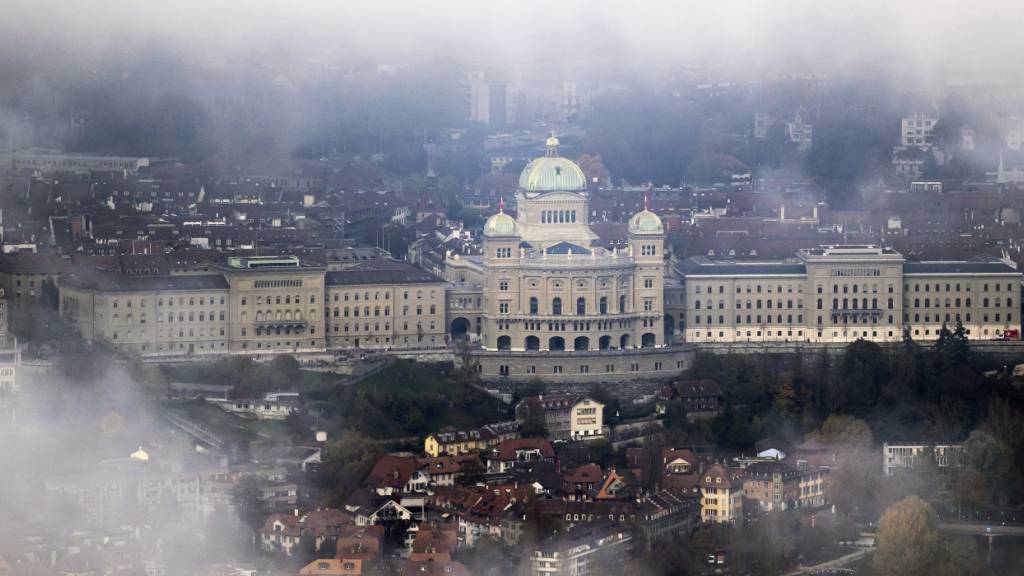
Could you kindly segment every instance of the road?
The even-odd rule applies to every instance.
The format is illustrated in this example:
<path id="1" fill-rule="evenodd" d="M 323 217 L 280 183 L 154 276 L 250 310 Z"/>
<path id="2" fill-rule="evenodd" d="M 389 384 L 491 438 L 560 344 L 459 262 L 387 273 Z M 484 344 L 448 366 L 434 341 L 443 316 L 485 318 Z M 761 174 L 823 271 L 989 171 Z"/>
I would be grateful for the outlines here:
<path id="1" fill-rule="evenodd" d="M 1001 525 L 997 523 L 946 523 L 940 524 L 939 529 L 946 532 L 950 532 L 962 534 L 972 534 L 1002 536 L 1024 536 L 1024 526 L 1020 525 Z"/>
<path id="2" fill-rule="evenodd" d="M 863 558 L 874 550 L 872 549 L 862 549 L 816 565 L 806 567 L 802 567 L 786 574 L 785 576 L 798 576 L 810 574 L 820 571 L 829 569 L 840 568 Z"/>

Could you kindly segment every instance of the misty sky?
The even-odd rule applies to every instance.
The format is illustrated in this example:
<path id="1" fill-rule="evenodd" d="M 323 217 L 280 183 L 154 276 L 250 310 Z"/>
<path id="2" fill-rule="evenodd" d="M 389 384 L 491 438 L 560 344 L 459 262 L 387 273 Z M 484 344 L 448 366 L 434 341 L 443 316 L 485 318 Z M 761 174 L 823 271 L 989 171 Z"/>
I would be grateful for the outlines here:
<path id="1" fill-rule="evenodd" d="M 502 69 L 512 75 L 557 59 L 574 74 L 623 71 L 658 74 L 681 66 L 747 73 L 835 74 L 880 67 L 900 76 L 910 74 L 924 78 L 1004 77 L 1023 68 L 1014 48 L 1020 21 L 1024 20 L 1024 3 L 1012 0 L 966 1 L 943 0 L 883 1 L 620 1 L 559 0 L 502 2 L 325 1 L 213 1 L 133 2 L 125 0 L 7 0 L 0 16 L 0 46 L 6 58 L 27 57 L 69 63 L 161 48 L 192 64 L 219 67 L 241 58 L 285 63 L 283 67 L 330 62 L 426 62 L 443 60 Z"/>

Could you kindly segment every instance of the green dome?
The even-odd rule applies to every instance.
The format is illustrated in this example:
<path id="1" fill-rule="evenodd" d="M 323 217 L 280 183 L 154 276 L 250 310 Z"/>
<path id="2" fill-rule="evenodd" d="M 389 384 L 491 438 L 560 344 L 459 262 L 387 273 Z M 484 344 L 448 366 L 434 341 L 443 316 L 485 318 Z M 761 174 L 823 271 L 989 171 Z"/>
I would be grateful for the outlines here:
<path id="1" fill-rule="evenodd" d="M 529 162 L 522 172 L 519 179 L 519 188 L 528 192 L 580 191 L 586 191 L 587 187 L 586 178 L 581 168 L 573 162 L 558 155 L 559 140 L 553 134 L 546 140 L 546 155 Z"/>
<path id="2" fill-rule="evenodd" d="M 490 217 L 486 222 L 484 228 L 484 234 L 487 236 L 507 236 L 516 234 L 516 224 L 515 219 L 501 211 Z"/>
<path id="3" fill-rule="evenodd" d="M 574 191 L 585 191 L 587 187 L 586 178 L 580 167 L 572 161 L 562 157 L 542 157 L 531 161 L 524 169 L 519 178 L 519 188 L 529 192 Z"/>
<path id="4" fill-rule="evenodd" d="M 646 209 L 633 215 L 629 221 L 628 230 L 630 234 L 662 234 L 664 230 L 662 222 L 656 214 Z"/>

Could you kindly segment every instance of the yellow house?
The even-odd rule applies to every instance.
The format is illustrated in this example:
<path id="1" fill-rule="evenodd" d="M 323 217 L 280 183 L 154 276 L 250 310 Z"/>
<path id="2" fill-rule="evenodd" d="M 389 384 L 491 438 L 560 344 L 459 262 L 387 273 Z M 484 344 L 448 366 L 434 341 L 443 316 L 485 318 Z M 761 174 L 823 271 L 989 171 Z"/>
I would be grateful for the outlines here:
<path id="1" fill-rule="evenodd" d="M 507 421 L 493 424 L 489 424 L 477 429 L 467 431 L 461 430 L 447 429 L 428 435 L 424 442 L 424 452 L 431 457 L 437 457 L 443 455 L 450 455 L 455 456 L 492 449 L 503 441 L 519 437 L 519 425 L 517 421 Z"/>
<path id="2" fill-rule="evenodd" d="M 727 468 L 720 464 L 715 464 L 703 473 L 700 483 L 701 493 L 701 518 L 703 522 L 708 523 L 718 522 L 725 523 L 732 523 L 742 518 L 743 483 Z"/>

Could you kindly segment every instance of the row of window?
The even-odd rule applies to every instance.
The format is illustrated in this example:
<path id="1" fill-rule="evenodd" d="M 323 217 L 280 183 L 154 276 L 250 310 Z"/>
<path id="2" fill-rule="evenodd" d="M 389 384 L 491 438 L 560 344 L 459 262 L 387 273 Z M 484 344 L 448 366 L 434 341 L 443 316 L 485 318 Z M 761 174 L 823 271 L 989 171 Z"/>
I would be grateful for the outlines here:
<path id="1" fill-rule="evenodd" d="M 333 324 L 333 331 L 334 333 L 343 332 L 347 333 L 350 332 L 350 326 L 347 322 L 343 324 Z M 351 327 L 351 331 L 359 333 L 360 323 L 353 323 Z M 381 328 L 380 323 L 373 323 L 373 332 L 379 332 Z M 434 332 L 437 328 L 436 322 L 429 322 L 429 329 Z M 416 322 L 416 331 L 421 331 L 425 328 L 421 322 Z M 363 323 L 363 331 L 370 332 L 370 323 Z M 387 332 L 391 330 L 390 323 L 385 321 L 384 326 L 384 331 Z M 402 326 L 403 331 L 409 331 L 409 322 L 404 322 Z"/>
<path id="2" fill-rule="evenodd" d="M 545 210 L 541 212 L 541 223 L 575 223 L 577 220 L 577 212 L 574 210 Z"/>
<path id="3" fill-rule="evenodd" d="M 591 365 L 582 364 L 577 366 L 578 374 L 589 374 L 591 371 Z M 499 365 L 499 375 L 504 376 L 510 375 L 511 371 L 509 365 Z M 553 365 L 551 368 L 551 374 L 561 374 L 565 373 L 563 365 Z M 605 373 L 613 373 L 617 372 L 617 366 L 614 364 L 605 364 L 603 367 Z M 662 361 L 655 361 L 653 364 L 653 371 L 659 371 L 666 369 Z M 528 374 L 537 374 L 537 365 L 530 365 L 525 367 L 524 371 Z M 631 363 L 628 368 L 628 372 L 639 372 L 641 368 L 639 363 Z M 684 361 L 677 361 L 675 369 L 680 370 L 684 368 Z"/>
<path id="4" fill-rule="evenodd" d="M 869 289 L 867 284 L 862 285 L 854 284 L 832 284 L 832 293 L 856 293 L 860 292 L 867 293 Z M 961 283 L 935 283 L 933 291 L 940 292 L 961 292 Z M 713 294 L 714 286 L 707 286 L 695 285 L 694 290 L 695 294 Z M 754 285 L 753 291 L 760 294 L 765 288 L 768 293 L 772 293 L 772 286 Z M 1003 285 L 999 283 L 992 283 L 991 287 L 997 292 L 1002 290 Z M 1014 283 L 1005 283 L 1005 290 L 1011 293 L 1014 289 Z M 912 290 L 918 293 L 922 291 L 920 283 L 915 283 Z M 925 282 L 923 291 L 928 292 L 932 290 L 933 285 Z M 878 284 L 871 284 L 870 293 L 878 293 Z M 717 285 L 717 293 L 724 294 L 725 290 L 725 285 Z M 990 291 L 990 286 L 989 282 L 982 285 L 982 291 Z M 894 293 L 894 288 L 892 284 L 887 284 L 887 293 Z M 817 284 L 816 290 L 820 295 L 824 290 L 823 285 Z M 783 285 L 776 285 L 776 293 L 783 293 Z M 793 293 L 793 286 L 787 285 L 784 290 L 789 293 Z M 904 287 L 905 292 L 911 292 L 911 286 L 908 282 Z M 736 293 L 742 293 L 743 286 L 736 286 Z M 965 284 L 966 291 L 971 291 L 972 284 Z M 752 286 L 746 285 L 746 292 L 751 294 Z M 797 286 L 797 291 L 802 293 L 802 286 Z"/>
<path id="5" fill-rule="evenodd" d="M 360 316 L 360 307 L 345 307 L 341 308 L 337 307 L 333 307 L 333 317 L 335 318 L 351 316 L 356 317 Z M 362 316 L 368 317 L 372 314 L 369 306 L 362 307 Z M 372 316 L 382 316 L 382 309 L 378 306 L 374 306 Z M 437 315 L 437 305 L 431 304 L 428 309 L 430 315 Z M 415 309 L 416 316 L 423 315 L 424 306 L 418 304 Z M 407 305 L 402 307 L 402 315 L 408 316 L 410 312 L 410 306 Z M 383 316 L 390 316 L 390 306 L 383 306 Z M 330 316 L 330 311 L 325 308 L 325 317 Z"/>
<path id="6" fill-rule="evenodd" d="M 755 301 L 746 300 L 746 308 L 751 310 L 752 306 L 761 309 L 763 304 L 765 308 L 769 309 L 773 308 L 773 300 L 767 300 L 763 301 L 759 299 Z M 702 300 L 698 299 L 694 301 L 694 309 L 701 309 Z M 793 309 L 793 300 L 786 300 L 785 308 Z M 717 304 L 719 309 L 725 309 L 725 301 L 720 299 Z M 803 308 L 802 299 L 796 301 L 796 306 L 799 310 Z M 779 309 L 784 308 L 782 300 L 778 300 L 775 307 Z M 712 309 L 715 303 L 709 300 L 707 303 L 707 309 Z M 743 302 L 737 302 L 737 309 L 743 308 Z M 821 301 L 819 298 L 819 308 Z"/>

